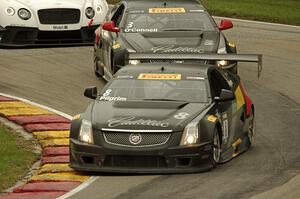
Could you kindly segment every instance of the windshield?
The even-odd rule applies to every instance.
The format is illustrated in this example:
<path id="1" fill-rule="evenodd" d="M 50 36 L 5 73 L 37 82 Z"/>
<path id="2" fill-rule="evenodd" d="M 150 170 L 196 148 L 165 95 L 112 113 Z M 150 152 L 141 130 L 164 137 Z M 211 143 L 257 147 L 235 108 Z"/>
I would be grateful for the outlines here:
<path id="1" fill-rule="evenodd" d="M 208 102 L 206 87 L 204 80 L 146 80 L 124 79 L 115 79 L 101 94 L 100 100 L 111 101 L 143 100 L 164 101 L 168 100 L 173 101 L 200 102 L 204 103 Z"/>
<path id="2" fill-rule="evenodd" d="M 202 12 L 196 12 L 174 13 L 131 13 L 129 12 L 127 16 L 126 23 L 125 22 L 124 32 L 128 33 L 139 32 L 153 32 L 174 31 L 210 31 L 215 30 L 213 25 L 206 13 Z"/>

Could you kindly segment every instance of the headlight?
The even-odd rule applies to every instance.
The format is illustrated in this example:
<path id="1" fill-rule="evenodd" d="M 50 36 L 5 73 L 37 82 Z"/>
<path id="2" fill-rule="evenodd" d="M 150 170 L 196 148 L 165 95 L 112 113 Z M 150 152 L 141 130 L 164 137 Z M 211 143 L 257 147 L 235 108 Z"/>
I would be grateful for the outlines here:
<path id="1" fill-rule="evenodd" d="M 102 12 L 102 6 L 97 6 L 96 9 L 96 11 L 98 14 Z"/>
<path id="2" fill-rule="evenodd" d="M 10 15 L 8 16 L 13 16 L 15 14 L 15 10 L 11 7 L 7 7 L 9 8 L 6 8 L 5 12 L 6 10 L 6 14 Z"/>
<path id="3" fill-rule="evenodd" d="M 18 14 L 21 19 L 26 20 L 30 19 L 31 18 L 31 14 L 30 11 L 24 8 L 22 8 L 18 10 Z"/>
<path id="4" fill-rule="evenodd" d="M 136 65 L 140 63 L 140 61 L 138 60 L 129 60 L 129 64 L 134 65 Z"/>
<path id="5" fill-rule="evenodd" d="M 198 122 L 193 122 L 191 123 L 190 123 L 185 127 L 182 137 L 180 145 L 190 145 L 194 144 L 198 142 L 199 135 L 198 128 Z"/>
<path id="6" fill-rule="evenodd" d="M 87 18 L 91 19 L 95 16 L 95 12 L 93 8 L 92 7 L 88 7 L 87 9 L 86 7 L 85 13 Z"/>
<path id="7" fill-rule="evenodd" d="M 79 135 L 79 140 L 83 142 L 89 143 L 93 143 L 93 136 L 92 125 L 90 121 L 83 119 L 81 125 Z"/>
<path id="8" fill-rule="evenodd" d="M 220 67 L 224 67 L 224 66 L 228 65 L 228 61 L 224 60 L 220 60 L 222 61 L 217 61 L 217 65 Z"/>

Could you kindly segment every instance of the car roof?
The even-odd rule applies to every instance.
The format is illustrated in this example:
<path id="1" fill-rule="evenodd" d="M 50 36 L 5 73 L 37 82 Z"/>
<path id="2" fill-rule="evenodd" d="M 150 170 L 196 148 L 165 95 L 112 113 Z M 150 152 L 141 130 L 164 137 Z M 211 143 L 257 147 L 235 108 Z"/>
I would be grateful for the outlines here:
<path id="1" fill-rule="evenodd" d="M 128 75 L 137 76 L 138 74 L 147 73 L 151 74 L 151 73 L 155 74 L 159 73 L 164 74 L 181 74 L 185 76 L 195 76 L 200 77 L 207 78 L 208 76 L 209 71 L 215 68 L 216 68 L 216 66 L 207 64 L 195 63 L 189 63 L 179 64 L 173 63 L 163 62 L 161 63 L 144 63 L 136 65 L 128 65 L 121 68 L 115 75 L 116 76 Z"/>
<path id="2" fill-rule="evenodd" d="M 199 9 L 206 10 L 206 8 L 197 0 L 150 0 L 125 0 L 127 3 L 128 8 L 147 8 L 154 7 L 152 8 L 159 7 L 163 7 L 164 3 L 166 3 L 166 6 L 169 7 L 183 7 L 192 6 L 196 8 L 194 9 Z"/>

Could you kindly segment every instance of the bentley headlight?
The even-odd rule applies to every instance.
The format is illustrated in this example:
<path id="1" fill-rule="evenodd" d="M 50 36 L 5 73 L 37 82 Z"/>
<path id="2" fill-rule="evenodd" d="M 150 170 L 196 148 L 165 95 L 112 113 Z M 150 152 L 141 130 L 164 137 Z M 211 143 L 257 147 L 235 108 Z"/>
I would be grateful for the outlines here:
<path id="1" fill-rule="evenodd" d="M 30 19 L 31 18 L 31 14 L 30 11 L 24 8 L 22 8 L 18 10 L 18 14 L 21 19 L 26 20 Z"/>
<path id="2" fill-rule="evenodd" d="M 93 8 L 91 7 L 87 7 L 85 11 L 86 16 L 88 19 L 92 19 L 95 15 L 95 12 Z"/>
<path id="3" fill-rule="evenodd" d="M 98 14 L 102 12 L 102 5 L 101 7 L 100 5 L 96 7 L 96 11 Z"/>
<path id="4" fill-rule="evenodd" d="M 191 123 L 190 123 L 185 127 L 182 137 L 180 145 L 192 145 L 197 143 L 199 138 L 198 122 L 193 122 Z"/>
<path id="5" fill-rule="evenodd" d="M 134 65 L 136 65 L 140 63 L 140 61 L 138 60 L 129 60 L 129 64 Z"/>
<path id="6" fill-rule="evenodd" d="M 14 8 L 10 7 L 8 7 L 8 9 L 7 7 L 5 11 L 6 13 L 7 14 L 10 16 L 12 16 L 16 13 L 15 12 Z"/>
<path id="7" fill-rule="evenodd" d="M 93 134 L 92 125 L 90 121 L 83 119 L 81 125 L 79 135 L 79 140 L 86 143 L 90 143 L 90 144 L 94 142 L 93 139 Z"/>

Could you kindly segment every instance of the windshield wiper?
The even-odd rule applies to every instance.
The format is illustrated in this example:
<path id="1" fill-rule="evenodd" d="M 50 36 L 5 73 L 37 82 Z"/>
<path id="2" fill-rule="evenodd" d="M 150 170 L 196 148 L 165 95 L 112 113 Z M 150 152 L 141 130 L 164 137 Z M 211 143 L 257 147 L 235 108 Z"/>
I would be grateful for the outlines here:
<path id="1" fill-rule="evenodd" d="M 163 31 L 198 31 L 203 32 L 203 30 L 197 29 L 183 29 L 177 28 L 179 29 L 163 29 Z"/>

